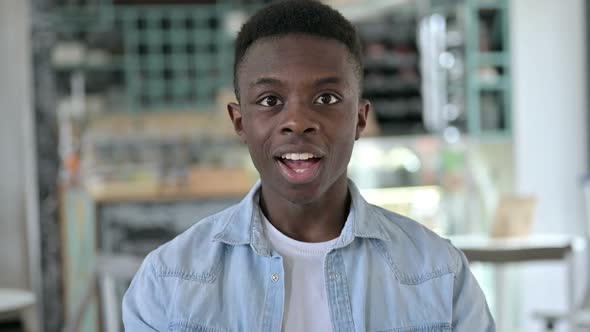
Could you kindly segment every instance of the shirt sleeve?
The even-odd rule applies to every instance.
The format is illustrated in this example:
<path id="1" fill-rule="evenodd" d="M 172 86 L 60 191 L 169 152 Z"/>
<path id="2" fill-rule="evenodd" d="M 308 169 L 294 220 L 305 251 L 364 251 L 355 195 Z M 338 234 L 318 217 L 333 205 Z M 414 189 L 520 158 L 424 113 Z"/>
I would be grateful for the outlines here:
<path id="1" fill-rule="evenodd" d="M 453 304 L 452 331 L 463 332 L 477 331 L 488 332 L 495 332 L 496 328 L 484 295 L 479 285 L 470 270 L 466 256 L 459 250 L 455 248 L 458 254 L 458 258 L 457 271 L 455 275 L 454 285 Z"/>
<path id="2" fill-rule="evenodd" d="M 138 272 L 137 272 L 123 298 L 122 307 L 122 315 L 125 332 L 148 331 L 168 331 L 165 298 L 164 294 L 165 290 L 158 277 L 152 264 L 152 260 L 153 252 L 146 257 Z"/>

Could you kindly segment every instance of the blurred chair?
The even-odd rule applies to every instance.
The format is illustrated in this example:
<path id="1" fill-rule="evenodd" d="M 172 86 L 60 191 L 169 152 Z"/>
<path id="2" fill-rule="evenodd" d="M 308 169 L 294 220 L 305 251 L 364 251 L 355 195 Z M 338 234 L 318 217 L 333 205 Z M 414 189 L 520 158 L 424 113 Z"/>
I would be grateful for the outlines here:
<path id="1" fill-rule="evenodd" d="M 544 321 L 544 327 L 546 332 L 555 331 L 556 324 L 561 321 L 569 321 L 572 325 L 570 331 L 590 331 L 590 172 L 582 180 L 582 185 L 586 218 L 585 227 L 585 235 L 586 275 L 585 288 L 581 302 L 569 313 L 544 311 L 546 312 L 535 312 L 533 316 Z"/>
<path id="2" fill-rule="evenodd" d="M 110 332 L 119 332 L 121 324 L 121 316 L 119 308 L 120 300 L 117 296 L 115 282 L 117 280 L 128 280 L 132 279 L 142 263 L 143 259 L 139 257 L 126 255 L 109 255 L 99 254 L 97 258 L 95 267 L 92 273 L 80 304 L 68 320 L 62 332 L 78 332 L 81 326 L 82 320 L 96 290 L 98 289 L 102 306 L 102 325 L 103 331 Z"/>
<path id="3" fill-rule="evenodd" d="M 1 324 L 5 322 L 9 322 L 13 325 L 17 325 L 20 327 L 14 327 L 20 331 L 24 331 L 28 332 L 32 331 L 32 327 L 28 325 L 30 321 L 27 317 L 29 312 L 35 304 L 35 297 L 33 293 L 29 291 L 18 289 L 6 289 L 0 288 L 0 330 L 1 328 Z"/>

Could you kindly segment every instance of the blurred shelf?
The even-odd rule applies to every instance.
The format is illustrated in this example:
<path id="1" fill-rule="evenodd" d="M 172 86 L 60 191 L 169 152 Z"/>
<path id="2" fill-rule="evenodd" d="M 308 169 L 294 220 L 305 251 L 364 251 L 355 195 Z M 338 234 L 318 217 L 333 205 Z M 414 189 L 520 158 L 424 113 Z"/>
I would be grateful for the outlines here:
<path id="1" fill-rule="evenodd" d="M 419 82 L 404 82 L 394 76 L 393 78 L 389 78 L 380 80 L 372 80 L 367 79 L 364 83 L 363 94 L 368 95 L 380 94 L 397 93 L 401 94 L 405 93 L 414 92 L 419 92 L 421 87 Z"/>
<path id="2" fill-rule="evenodd" d="M 336 7 L 336 9 L 342 13 L 342 15 L 352 22 L 355 23 L 368 20 L 377 16 L 380 16 L 396 9 L 415 4 L 413 0 L 376 0 L 338 1 L 332 0 L 327 3 Z"/>
<path id="3" fill-rule="evenodd" d="M 508 130 L 504 129 L 499 129 L 494 131 L 482 130 L 480 134 L 476 136 L 474 135 L 470 136 L 470 140 L 474 142 L 481 143 L 486 143 L 490 144 L 499 143 L 508 143 L 512 141 L 512 135 Z"/>
<path id="4" fill-rule="evenodd" d="M 87 188 L 88 192 L 95 201 L 99 203 L 149 202 L 158 202 L 185 201 L 209 199 L 234 198 L 239 198 L 245 196 L 251 187 L 249 186 L 241 188 L 239 187 L 226 188 L 220 187 L 215 188 L 207 187 L 182 187 L 147 185 L 124 183 L 108 183 L 100 186 L 100 188 Z"/>
<path id="5" fill-rule="evenodd" d="M 401 214 L 420 221 L 424 226 L 441 235 L 442 230 L 440 222 L 435 216 L 440 207 L 441 197 L 441 188 L 437 186 L 411 186 L 409 187 L 393 187 L 365 189 L 360 190 L 363 196 L 369 203 L 374 204 L 390 211 Z"/>
<path id="6" fill-rule="evenodd" d="M 381 57 L 368 57 L 370 56 L 364 58 L 364 70 L 381 69 L 405 67 L 415 67 L 418 62 L 418 58 L 417 54 L 405 55 L 398 55 L 388 54 Z"/>
<path id="7" fill-rule="evenodd" d="M 488 52 L 486 53 L 479 53 L 478 58 L 478 62 L 479 66 L 496 66 L 501 67 L 510 66 L 510 58 L 507 53 L 503 52 Z"/>
<path id="8" fill-rule="evenodd" d="M 195 200 L 229 198 L 241 198 L 250 190 L 255 181 L 244 170 L 223 170 L 203 168 L 192 172 L 184 183 L 172 184 L 164 184 L 155 182 L 102 182 L 98 184 L 86 184 L 86 190 L 95 201 L 99 203 L 145 202 L 188 201 Z"/>
<path id="9" fill-rule="evenodd" d="M 466 87 L 465 83 L 459 82 L 454 82 L 450 84 L 449 84 L 447 89 L 449 93 L 455 93 L 464 92 L 466 88 Z"/>
<path id="10" fill-rule="evenodd" d="M 479 8 L 482 9 L 490 9 L 490 10 L 494 9 L 494 10 L 498 9 L 502 9 L 506 8 L 506 4 L 502 1 L 494 0 L 479 0 Z"/>
<path id="11" fill-rule="evenodd" d="M 437 186 L 414 186 L 410 187 L 375 188 L 367 189 L 361 189 L 360 191 L 369 203 L 381 206 L 391 204 L 410 204 L 415 201 L 419 201 L 429 203 L 430 205 L 434 205 L 438 204 L 441 198 L 441 188 Z"/>
<path id="12" fill-rule="evenodd" d="M 477 83 L 478 86 L 480 90 L 485 91 L 505 91 L 510 88 L 510 87 L 506 78 L 500 77 L 499 78 L 493 81 L 487 81 L 479 79 Z"/>
<path id="13" fill-rule="evenodd" d="M 102 64 L 82 64 L 62 65 L 58 65 L 52 66 L 55 70 L 63 72 L 70 71 L 112 71 L 119 71 L 124 69 L 122 62 L 118 61 L 114 61 L 114 62 Z"/>
<path id="14" fill-rule="evenodd" d="M 383 135 L 368 137 L 363 137 L 355 143 L 355 149 L 372 148 L 376 146 L 387 147 L 398 145 L 404 145 L 413 144 L 417 142 L 422 142 L 432 144 L 437 144 L 440 139 L 438 136 L 426 134 L 419 134 L 415 135 L 407 135 L 403 136 L 395 135 Z"/>

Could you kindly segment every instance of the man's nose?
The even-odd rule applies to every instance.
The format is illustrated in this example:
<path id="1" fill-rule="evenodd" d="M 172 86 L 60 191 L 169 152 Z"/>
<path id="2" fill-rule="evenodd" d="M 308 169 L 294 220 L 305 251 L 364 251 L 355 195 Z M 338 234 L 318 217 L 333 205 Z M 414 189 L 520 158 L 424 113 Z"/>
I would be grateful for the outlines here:
<path id="1" fill-rule="evenodd" d="M 320 129 L 317 119 L 317 111 L 312 109 L 311 106 L 304 103 L 293 103 L 290 105 L 284 105 L 287 106 L 283 109 L 284 117 L 281 126 L 281 134 L 295 134 L 299 135 L 316 133 Z"/>

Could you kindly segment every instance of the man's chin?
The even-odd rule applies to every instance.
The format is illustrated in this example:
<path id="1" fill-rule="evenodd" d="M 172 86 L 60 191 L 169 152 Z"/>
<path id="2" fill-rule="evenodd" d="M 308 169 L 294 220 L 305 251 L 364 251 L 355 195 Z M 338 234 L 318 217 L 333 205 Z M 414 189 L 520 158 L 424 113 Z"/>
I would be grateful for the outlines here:
<path id="1" fill-rule="evenodd" d="M 277 199 L 275 198 L 280 198 L 294 205 L 308 205 L 320 199 L 321 193 L 320 186 L 316 180 L 308 183 L 294 183 L 288 182 L 283 179 L 282 183 L 275 183 L 265 182 L 263 178 L 262 183 L 263 189 L 266 185 L 270 191 L 265 191 L 267 195 L 273 195 L 272 201 Z"/>

